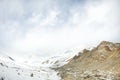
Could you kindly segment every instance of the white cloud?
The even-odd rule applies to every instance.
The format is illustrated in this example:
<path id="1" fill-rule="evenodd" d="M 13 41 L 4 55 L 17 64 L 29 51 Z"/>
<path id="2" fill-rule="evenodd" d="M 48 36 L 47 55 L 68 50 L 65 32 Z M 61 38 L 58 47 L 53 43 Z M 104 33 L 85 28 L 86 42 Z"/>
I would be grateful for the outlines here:
<path id="1" fill-rule="evenodd" d="M 41 22 L 40 21 L 40 26 L 47 26 L 54 25 L 56 23 L 57 19 L 57 15 L 59 15 L 59 12 L 57 11 L 51 11 L 45 19 Z"/>
<path id="2" fill-rule="evenodd" d="M 48 2 L 45 4 L 45 1 L 44 4 L 42 6 L 38 5 L 37 10 L 35 10 L 31 13 L 34 14 L 30 16 L 24 20 L 23 25 L 19 23 L 21 23 L 21 21 L 16 21 L 17 23 L 17 28 L 13 28 L 12 33 L 13 31 L 16 37 L 11 44 L 7 44 L 11 47 L 7 48 L 10 53 L 25 54 L 30 54 L 34 53 L 39 54 L 42 56 L 48 56 L 56 54 L 58 52 L 73 48 L 78 48 L 84 45 L 88 45 L 95 44 L 103 40 L 115 41 L 119 41 L 120 39 L 118 39 L 119 29 L 119 25 L 117 24 L 118 18 L 117 20 L 118 14 L 116 14 L 118 10 L 117 9 L 118 7 L 116 1 L 112 1 L 112 0 L 109 1 L 105 0 L 99 2 L 95 1 L 97 2 L 87 0 L 83 7 L 81 6 L 75 5 L 68 10 L 67 11 L 69 11 L 69 14 L 67 16 L 69 16 L 64 24 L 60 25 L 58 24 L 62 19 L 66 19 L 66 16 L 64 16 L 64 18 L 57 18 L 65 13 L 66 10 L 62 10 L 58 8 L 57 5 L 53 5 L 56 6 L 55 8 L 51 7 L 52 2 L 50 2 L 50 6 Z M 36 9 L 35 6 L 36 2 L 34 2 L 34 6 L 32 7 L 31 5 L 31 7 Z M 46 9 L 49 11 L 43 11 L 41 10 Z M 21 35 L 20 37 L 20 33 L 23 33 L 22 37 Z M 48 7 L 46 8 L 46 4 L 47 4 Z M 15 24 L 13 23 L 11 26 L 12 26 Z M 26 31 L 25 32 L 25 33 L 22 32 Z M 38 8 L 41 7 L 40 9 Z"/>

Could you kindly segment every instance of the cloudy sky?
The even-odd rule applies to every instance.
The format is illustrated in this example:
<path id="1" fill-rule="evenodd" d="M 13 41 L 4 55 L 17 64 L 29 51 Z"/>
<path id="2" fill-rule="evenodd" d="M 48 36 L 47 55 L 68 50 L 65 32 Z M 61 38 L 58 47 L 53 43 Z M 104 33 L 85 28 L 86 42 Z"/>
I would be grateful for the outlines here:
<path id="1" fill-rule="evenodd" d="M 3 51 L 10 55 L 29 54 L 38 54 L 41 56 L 50 56 L 62 51 L 74 48 L 78 48 L 83 45 L 90 45 L 98 43 L 103 40 L 115 42 L 120 42 L 120 36 L 119 38 L 120 30 L 120 25 L 119 21 L 120 17 L 120 8 L 119 10 L 120 1 L 118 0 L 0 0 L 0 51 L 3 52 Z"/>

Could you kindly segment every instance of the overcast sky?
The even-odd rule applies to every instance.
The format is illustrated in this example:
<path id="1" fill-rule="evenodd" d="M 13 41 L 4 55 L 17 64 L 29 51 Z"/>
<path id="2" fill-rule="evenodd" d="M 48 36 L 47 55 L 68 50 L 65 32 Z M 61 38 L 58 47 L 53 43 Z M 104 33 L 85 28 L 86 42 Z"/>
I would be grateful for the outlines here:
<path id="1" fill-rule="evenodd" d="M 74 48 L 80 48 L 80 46 L 85 45 L 90 45 L 98 43 L 103 40 L 115 42 L 120 42 L 120 19 L 120 11 L 119 7 L 120 3 L 119 0 L 0 0 L 0 51 L 4 51 L 8 53 L 9 55 L 20 54 L 38 54 L 41 56 L 50 56 L 62 51 Z"/>

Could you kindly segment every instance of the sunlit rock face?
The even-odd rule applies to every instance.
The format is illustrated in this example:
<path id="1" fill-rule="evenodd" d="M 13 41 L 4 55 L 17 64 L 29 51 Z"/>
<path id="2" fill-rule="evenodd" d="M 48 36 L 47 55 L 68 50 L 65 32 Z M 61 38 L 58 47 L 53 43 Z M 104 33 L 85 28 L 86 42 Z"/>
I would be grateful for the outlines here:
<path id="1" fill-rule="evenodd" d="M 79 55 L 76 56 L 71 59 L 69 63 L 57 69 L 60 73 L 60 77 L 61 76 L 63 80 L 120 80 L 120 43 L 115 43 L 104 41 L 102 42 L 96 47 L 91 50 L 84 49 L 83 52 L 79 52 Z"/>

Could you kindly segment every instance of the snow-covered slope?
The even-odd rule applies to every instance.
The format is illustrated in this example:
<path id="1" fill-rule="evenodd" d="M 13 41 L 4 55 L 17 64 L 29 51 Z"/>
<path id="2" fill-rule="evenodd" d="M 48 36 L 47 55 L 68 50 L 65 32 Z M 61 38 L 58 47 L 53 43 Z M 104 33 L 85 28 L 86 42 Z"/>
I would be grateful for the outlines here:
<path id="1" fill-rule="evenodd" d="M 56 74 L 58 73 L 48 67 L 42 67 L 38 66 L 40 67 L 36 66 L 31 66 L 24 64 L 19 64 L 10 57 L 2 54 L 0 54 L 0 80 L 58 80 L 61 78 Z"/>
<path id="2" fill-rule="evenodd" d="M 68 50 L 70 51 L 67 51 L 64 53 L 58 56 L 58 55 L 48 58 L 34 59 L 35 60 L 29 59 L 25 62 L 18 62 L 11 57 L 7 55 L 0 53 L 0 80 L 59 80 L 61 79 L 58 74 L 58 72 L 54 71 L 53 68 L 57 68 L 69 62 L 69 61 L 75 54 L 75 52 Z"/>

